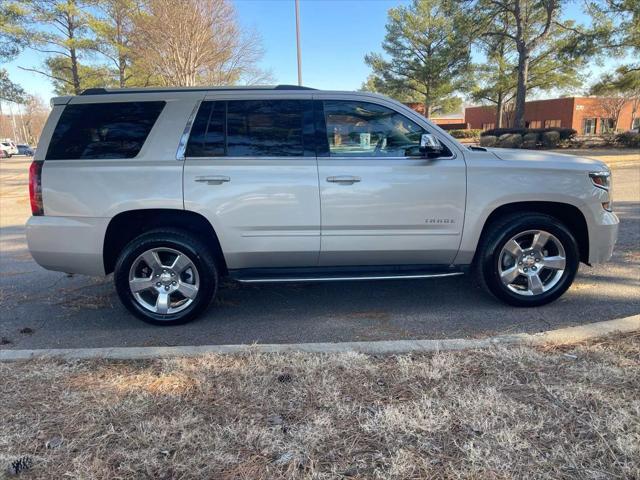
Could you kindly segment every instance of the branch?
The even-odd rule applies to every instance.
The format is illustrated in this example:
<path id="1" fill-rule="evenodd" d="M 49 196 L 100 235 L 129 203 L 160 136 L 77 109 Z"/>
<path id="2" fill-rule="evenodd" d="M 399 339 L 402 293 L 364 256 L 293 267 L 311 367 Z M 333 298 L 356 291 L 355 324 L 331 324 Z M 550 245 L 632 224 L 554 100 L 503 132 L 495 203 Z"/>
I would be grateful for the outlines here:
<path id="1" fill-rule="evenodd" d="M 22 67 L 22 66 L 17 67 L 25 71 L 29 71 L 37 73 L 62 82 L 66 83 L 73 86 L 73 82 L 69 80 L 49 74 L 35 69 Z"/>

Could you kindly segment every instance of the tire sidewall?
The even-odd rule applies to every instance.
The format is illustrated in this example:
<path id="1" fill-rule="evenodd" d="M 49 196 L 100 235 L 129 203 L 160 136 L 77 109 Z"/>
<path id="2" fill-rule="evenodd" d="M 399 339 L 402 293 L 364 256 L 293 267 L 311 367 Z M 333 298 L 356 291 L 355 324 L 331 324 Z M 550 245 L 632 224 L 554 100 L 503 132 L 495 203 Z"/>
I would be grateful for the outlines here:
<path id="1" fill-rule="evenodd" d="M 143 235 L 130 242 L 123 250 L 116 263 L 114 271 L 114 281 L 117 292 L 124 306 L 132 313 L 146 322 L 158 325 L 176 325 L 185 323 L 193 319 L 208 306 L 217 289 L 218 280 L 215 263 L 205 247 L 192 237 L 173 233 L 158 232 Z M 137 302 L 129 286 L 129 274 L 132 263 L 143 253 L 151 249 L 164 247 L 176 250 L 188 256 L 197 269 L 200 283 L 198 293 L 192 304 L 180 312 L 165 315 L 152 312 L 146 309 Z"/>
<path id="2" fill-rule="evenodd" d="M 514 306 L 531 307 L 547 304 L 557 299 L 571 286 L 579 266 L 579 254 L 576 241 L 568 229 L 551 217 L 541 216 L 518 217 L 505 228 L 499 229 L 493 233 L 486 244 L 481 259 L 482 272 L 486 285 L 493 294 L 500 299 Z M 524 296 L 511 291 L 501 281 L 499 271 L 499 257 L 503 247 L 514 236 L 528 230 L 543 230 L 555 236 L 561 243 L 565 251 L 566 259 L 566 265 L 562 276 L 556 285 L 548 291 L 536 296 Z"/>

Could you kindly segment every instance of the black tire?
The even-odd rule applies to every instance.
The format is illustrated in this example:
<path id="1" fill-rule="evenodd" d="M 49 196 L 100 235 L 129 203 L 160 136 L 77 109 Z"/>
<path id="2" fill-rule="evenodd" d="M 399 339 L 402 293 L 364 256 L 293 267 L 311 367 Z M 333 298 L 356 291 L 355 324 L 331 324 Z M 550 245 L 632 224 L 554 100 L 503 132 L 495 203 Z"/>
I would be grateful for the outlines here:
<path id="1" fill-rule="evenodd" d="M 547 304 L 557 299 L 571 286 L 579 266 L 579 252 L 577 242 L 568 228 L 561 222 L 552 216 L 536 213 L 521 212 L 503 217 L 489 225 L 481 240 L 476 257 L 474 267 L 476 279 L 481 286 L 490 293 L 507 304 L 520 307 L 533 307 Z M 503 284 L 499 272 L 500 253 L 507 242 L 518 234 L 531 230 L 543 230 L 553 235 L 560 241 L 565 252 L 566 264 L 562 275 L 555 285 L 544 292 L 536 295 L 526 296 L 516 293 Z"/>
<path id="2" fill-rule="evenodd" d="M 218 284 L 218 271 L 214 257 L 210 249 L 197 237 L 185 231 L 170 229 L 156 229 L 143 234 L 135 238 L 124 247 L 117 260 L 114 271 L 114 279 L 115 287 L 121 301 L 128 310 L 139 318 L 149 323 L 157 325 L 174 325 L 183 324 L 194 319 L 208 307 L 217 290 Z M 129 273 L 132 265 L 140 255 L 153 248 L 170 248 L 186 255 L 196 267 L 200 284 L 196 295 L 191 304 L 179 312 L 167 314 L 160 314 L 147 309 L 137 301 L 129 285 Z"/>

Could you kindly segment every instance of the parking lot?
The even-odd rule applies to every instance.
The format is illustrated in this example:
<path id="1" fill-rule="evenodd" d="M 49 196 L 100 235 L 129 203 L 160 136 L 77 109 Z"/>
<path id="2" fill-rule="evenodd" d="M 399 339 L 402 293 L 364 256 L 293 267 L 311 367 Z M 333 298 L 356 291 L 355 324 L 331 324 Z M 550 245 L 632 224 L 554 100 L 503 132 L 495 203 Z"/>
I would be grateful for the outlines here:
<path id="1" fill-rule="evenodd" d="M 0 160 L 0 349 L 142 346 L 260 343 L 327 342 L 432 338 L 475 338 L 504 333 L 532 332 L 632 315 L 640 312 L 640 154 L 633 152 L 620 159 L 615 156 L 601 157 L 610 162 L 613 168 L 615 210 L 622 222 L 617 249 L 610 263 L 592 268 L 582 265 L 576 282 L 563 297 L 551 305 L 534 309 L 520 309 L 503 305 L 475 287 L 468 276 L 427 280 L 304 284 L 244 285 L 228 282 L 223 285 L 215 302 L 202 318 L 190 324 L 176 327 L 159 327 L 148 325 L 129 315 L 119 303 L 110 279 L 68 275 L 44 270 L 31 259 L 26 245 L 24 224 L 29 215 L 27 175 L 30 158 L 20 157 Z"/>

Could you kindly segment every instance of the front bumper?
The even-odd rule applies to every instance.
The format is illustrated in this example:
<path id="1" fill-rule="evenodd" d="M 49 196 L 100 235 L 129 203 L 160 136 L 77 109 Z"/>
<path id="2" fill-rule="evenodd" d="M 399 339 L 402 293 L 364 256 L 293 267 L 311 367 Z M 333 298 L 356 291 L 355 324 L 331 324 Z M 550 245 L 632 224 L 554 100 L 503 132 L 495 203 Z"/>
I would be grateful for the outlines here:
<path id="1" fill-rule="evenodd" d="M 46 216 L 31 216 L 26 225 L 26 233 L 28 246 L 32 256 L 37 263 L 46 269 L 50 270 L 91 275 L 104 275 L 103 245 L 109 218 L 66 217 Z"/>
<path id="2" fill-rule="evenodd" d="M 594 264 L 606 262 L 612 257 L 613 251 L 618 237 L 619 221 L 618 217 L 613 212 L 608 212 L 603 210 L 599 217 L 597 224 L 590 226 L 589 231 L 589 263 Z"/>

